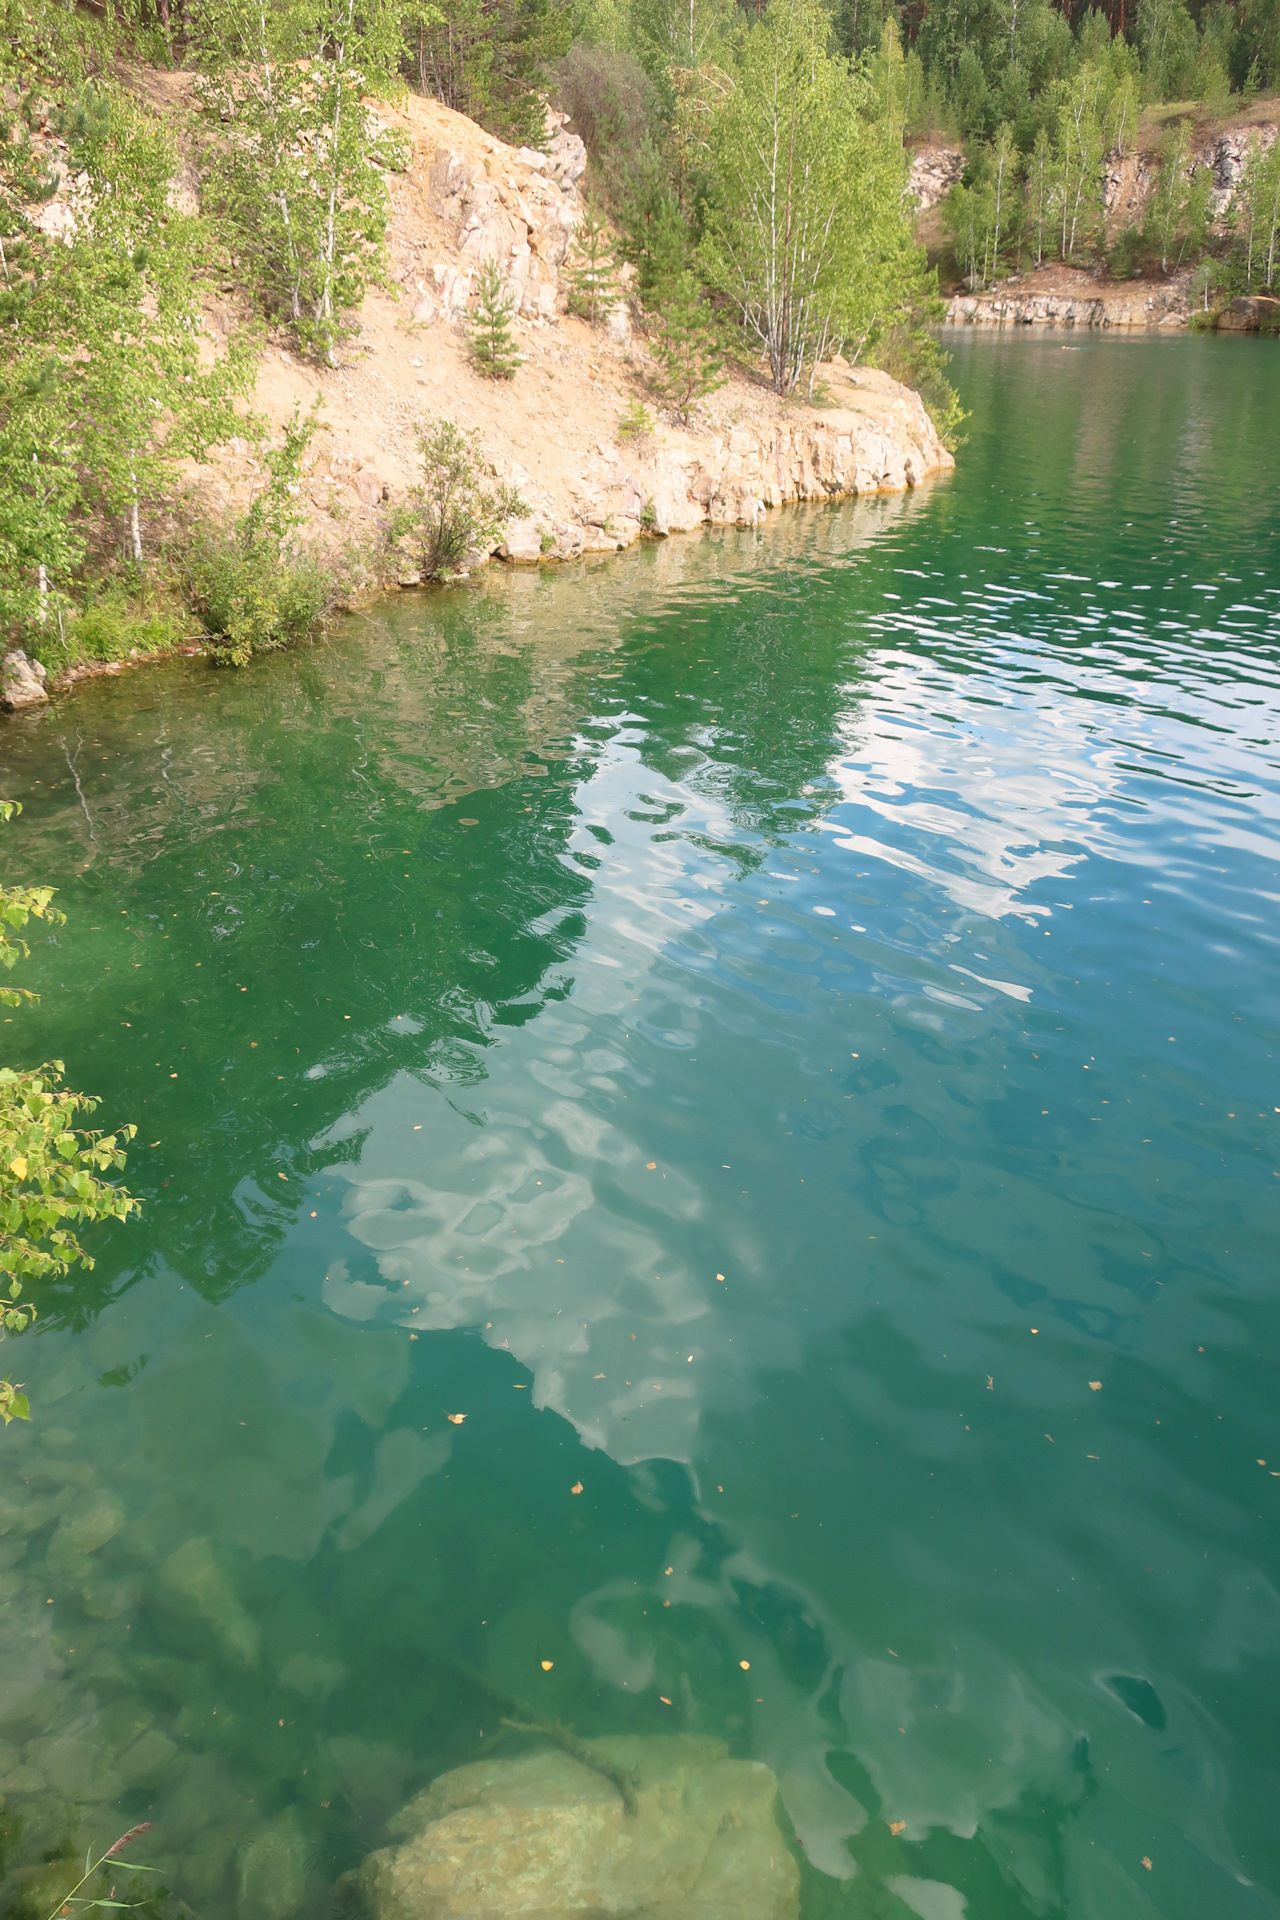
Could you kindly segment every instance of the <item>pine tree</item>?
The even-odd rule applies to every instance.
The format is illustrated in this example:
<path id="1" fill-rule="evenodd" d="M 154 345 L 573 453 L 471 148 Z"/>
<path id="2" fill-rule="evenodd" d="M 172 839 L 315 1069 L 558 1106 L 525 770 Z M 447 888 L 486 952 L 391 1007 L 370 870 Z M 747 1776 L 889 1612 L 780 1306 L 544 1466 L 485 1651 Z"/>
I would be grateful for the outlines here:
<path id="1" fill-rule="evenodd" d="M 469 322 L 471 351 L 476 366 L 481 373 L 492 379 L 511 379 L 523 361 L 515 346 L 510 323 L 515 310 L 515 296 L 504 293 L 500 271 L 496 259 L 490 258 L 480 271 L 477 286 L 477 304 Z"/>
<path id="2" fill-rule="evenodd" d="M 584 221 L 575 242 L 576 257 L 568 271 L 570 309 L 594 325 L 605 318 L 619 304 L 620 294 L 614 257 L 603 222 L 599 220 L 593 207 L 588 205 Z"/>
<path id="3" fill-rule="evenodd" d="M 686 270 L 674 279 L 662 316 L 662 329 L 652 344 L 661 369 L 656 383 L 678 418 L 686 422 L 691 405 L 723 384 L 723 359 L 718 350 L 718 330 L 710 307 L 695 276 Z"/>

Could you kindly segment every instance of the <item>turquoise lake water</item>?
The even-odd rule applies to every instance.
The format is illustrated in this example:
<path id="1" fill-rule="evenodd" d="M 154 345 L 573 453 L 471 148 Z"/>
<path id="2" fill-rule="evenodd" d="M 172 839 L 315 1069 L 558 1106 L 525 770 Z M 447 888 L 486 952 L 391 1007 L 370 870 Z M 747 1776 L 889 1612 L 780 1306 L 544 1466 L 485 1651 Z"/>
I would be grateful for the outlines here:
<path id="1" fill-rule="evenodd" d="M 226 674 L 187 662 L 95 684 L 0 730 L 3 787 L 25 810 L 2 839 L 5 877 L 56 882 L 69 921 L 24 973 L 43 1003 L 2 1028 L 6 1058 L 62 1057 L 111 1122 L 139 1123 L 128 1175 L 143 1217 L 95 1236 L 96 1266 L 49 1291 L 37 1332 L 5 1348 L 34 1418 L 0 1436 L 0 1817 L 10 1910 L 44 1915 L 65 1853 L 151 1820 L 138 1852 L 201 1920 L 320 1916 L 397 1807 L 498 1735 L 497 1693 L 584 1735 L 702 1731 L 775 1769 L 808 1920 L 1251 1919 L 1280 1915 L 1280 1082 L 1278 768 L 1280 729 L 1280 354 L 1261 341 L 954 341 L 970 433 L 955 474 L 908 497 L 775 514 L 763 529 L 648 544 L 617 560 L 396 597 L 311 647 Z"/>

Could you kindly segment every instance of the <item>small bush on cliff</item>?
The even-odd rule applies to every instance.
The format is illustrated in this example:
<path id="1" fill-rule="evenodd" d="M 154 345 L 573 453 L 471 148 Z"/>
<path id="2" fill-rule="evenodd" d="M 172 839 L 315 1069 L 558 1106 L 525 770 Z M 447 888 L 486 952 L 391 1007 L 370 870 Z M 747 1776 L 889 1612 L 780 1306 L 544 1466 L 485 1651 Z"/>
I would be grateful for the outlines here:
<path id="1" fill-rule="evenodd" d="M 687 423 L 692 405 L 718 388 L 724 381 L 720 335 L 715 316 L 694 275 L 686 270 L 671 285 L 651 346 L 658 363 L 656 385 L 680 422 Z"/>
<path id="2" fill-rule="evenodd" d="M 295 502 L 303 458 L 317 425 L 314 412 L 303 420 L 295 409 L 281 446 L 264 454 L 269 480 L 244 513 L 226 523 L 199 526 L 183 563 L 187 595 L 211 639 L 210 652 L 216 664 L 241 666 L 257 653 L 275 650 L 307 635 L 323 620 L 336 598 L 338 582 L 332 569 L 299 544 L 298 533 L 304 514 Z"/>
<path id="3" fill-rule="evenodd" d="M 498 263 L 491 257 L 480 271 L 477 284 L 477 303 L 469 322 L 469 340 L 474 364 L 479 372 L 491 379 L 512 379 L 524 360 L 517 350 L 510 325 L 515 311 L 515 296 L 505 292 Z"/>
<path id="4" fill-rule="evenodd" d="M 459 570 L 472 551 L 490 546 L 505 522 L 525 516 L 529 510 L 515 489 L 491 477 L 490 466 L 480 446 L 451 420 L 443 419 L 421 423 L 416 437 L 423 470 L 421 480 L 410 492 L 407 505 L 393 510 L 388 520 L 388 539 L 411 547 L 423 578 L 437 580 Z"/>
<path id="5" fill-rule="evenodd" d="M 628 405 L 619 422 L 616 432 L 616 438 L 620 444 L 631 445 L 642 452 L 648 447 L 657 424 L 655 418 L 643 401 L 634 398 Z"/>

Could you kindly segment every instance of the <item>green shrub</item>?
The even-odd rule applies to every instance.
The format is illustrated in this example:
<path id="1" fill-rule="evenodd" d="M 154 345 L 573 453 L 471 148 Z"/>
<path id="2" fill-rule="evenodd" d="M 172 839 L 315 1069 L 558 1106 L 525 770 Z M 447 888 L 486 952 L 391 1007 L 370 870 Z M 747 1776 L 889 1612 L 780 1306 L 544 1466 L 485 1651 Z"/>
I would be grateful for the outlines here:
<path id="1" fill-rule="evenodd" d="M 27 637 L 27 651 L 53 675 L 88 662 L 118 663 L 136 657 L 169 653 L 193 635 L 194 623 L 180 601 L 153 583 L 140 590 L 119 580 L 109 582 L 92 592 L 83 607 L 51 618 Z"/>
<path id="2" fill-rule="evenodd" d="M 265 453 L 269 483 L 244 512 L 223 523 L 200 524 L 181 563 L 186 593 L 210 640 L 210 652 L 215 664 L 241 666 L 257 653 L 275 650 L 304 637 L 322 623 L 337 597 L 338 582 L 335 569 L 301 546 L 296 536 L 303 517 L 295 498 L 304 454 L 317 426 L 315 412 L 301 420 L 296 408 L 280 447 Z"/>
<path id="3" fill-rule="evenodd" d="M 632 444 L 639 450 L 643 450 L 651 439 L 657 423 L 655 417 L 642 400 L 633 399 L 624 412 L 616 430 L 616 438 L 620 444 Z"/>
<path id="4" fill-rule="evenodd" d="M 423 578 L 437 580 L 459 570 L 470 552 L 491 542 L 504 522 L 527 515 L 528 509 L 516 490 L 490 477 L 489 465 L 479 444 L 448 418 L 421 423 L 416 431 L 423 477 L 411 491 L 406 504 L 393 510 L 387 519 L 387 537 L 390 544 L 409 543 Z"/>
<path id="5" fill-rule="evenodd" d="M 515 295 L 505 291 L 498 262 L 491 257 L 480 270 L 477 283 L 477 303 L 469 322 L 469 340 L 474 363 L 480 374 L 493 379 L 512 379 L 524 360 L 517 350 L 511 330 L 511 323 L 516 307 Z"/>
<path id="6" fill-rule="evenodd" d="M 323 623 L 336 598 L 337 584 L 332 572 L 312 554 L 302 551 L 284 554 L 260 543 L 246 542 L 241 527 L 223 525 L 200 530 L 184 560 L 188 593 L 209 638 L 209 651 L 215 664 L 241 666 L 256 654 L 276 650 L 307 636 Z"/>

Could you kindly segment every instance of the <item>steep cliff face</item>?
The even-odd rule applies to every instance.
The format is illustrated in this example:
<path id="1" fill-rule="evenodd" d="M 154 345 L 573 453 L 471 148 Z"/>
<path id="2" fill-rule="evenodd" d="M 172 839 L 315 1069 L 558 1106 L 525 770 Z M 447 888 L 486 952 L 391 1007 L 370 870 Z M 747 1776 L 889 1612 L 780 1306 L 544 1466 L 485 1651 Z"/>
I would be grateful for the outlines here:
<path id="1" fill-rule="evenodd" d="M 503 531 L 496 557 L 518 562 L 549 563 L 707 524 L 754 523 L 774 505 L 909 488 L 953 465 L 918 397 L 884 374 L 835 362 L 821 369 L 820 404 L 781 399 L 740 373 L 699 407 L 687 428 L 663 418 L 649 386 L 652 362 L 624 304 L 596 328 L 567 312 L 565 267 L 582 213 L 580 183 L 587 163 L 582 141 L 560 124 L 545 153 L 509 147 L 437 103 L 412 97 L 388 116 L 410 136 L 411 156 L 404 172 L 389 176 L 391 288 L 371 290 L 359 315 L 359 331 L 336 369 L 317 369 L 277 346 L 263 360 L 253 404 L 278 426 L 318 397 L 322 418 L 303 492 L 314 540 L 327 545 L 371 544 L 387 507 L 417 478 L 415 428 L 422 419 L 449 417 L 479 438 L 499 475 L 516 485 L 530 513 Z M 484 380 L 471 365 L 464 322 L 477 271 L 492 258 L 517 304 L 515 331 L 524 363 L 511 382 Z M 241 443 L 195 479 L 215 507 L 242 500 L 257 478 L 250 449 Z M 639 447 L 618 439 L 620 417 L 637 398 L 647 400 L 658 421 Z M 237 322 L 233 304 L 212 318 L 224 336 Z M 394 558 L 382 584 L 396 583 Z"/>

